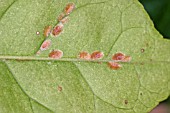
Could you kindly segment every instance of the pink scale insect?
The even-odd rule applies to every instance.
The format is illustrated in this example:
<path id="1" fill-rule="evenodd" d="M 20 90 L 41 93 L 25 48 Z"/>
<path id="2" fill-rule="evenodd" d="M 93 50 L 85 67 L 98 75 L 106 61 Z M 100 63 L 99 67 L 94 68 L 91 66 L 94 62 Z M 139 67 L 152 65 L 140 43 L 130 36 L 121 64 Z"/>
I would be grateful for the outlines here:
<path id="1" fill-rule="evenodd" d="M 63 27 L 64 27 L 62 23 L 60 23 L 56 25 L 53 29 L 51 33 L 52 36 L 55 37 L 59 36 L 63 31 Z"/>
<path id="2" fill-rule="evenodd" d="M 104 57 L 104 53 L 100 51 L 94 51 L 91 55 L 91 59 L 94 60 L 102 59 Z"/>
<path id="3" fill-rule="evenodd" d="M 125 58 L 125 54 L 120 52 L 117 53 L 112 56 L 112 60 L 123 60 Z"/>
<path id="4" fill-rule="evenodd" d="M 45 50 L 49 49 L 49 48 L 51 44 L 51 40 L 48 39 L 46 40 L 42 43 L 40 48 L 37 52 L 36 55 L 42 54 L 41 53 L 41 51 L 45 51 Z"/>
<path id="5" fill-rule="evenodd" d="M 118 52 L 116 53 L 112 56 L 112 60 L 115 60 L 113 61 L 108 62 L 108 65 L 111 69 L 116 70 L 120 69 L 122 66 L 117 62 L 130 62 L 131 60 L 131 56 L 127 56 L 123 53 L 122 52 Z"/>
<path id="6" fill-rule="evenodd" d="M 51 45 L 51 41 L 52 40 L 49 39 L 45 40 L 42 44 L 40 48 L 41 51 L 47 50 L 50 46 Z"/>
<path id="7" fill-rule="evenodd" d="M 131 56 L 127 56 L 123 53 L 121 52 L 119 52 L 117 53 L 112 56 L 112 60 L 115 60 L 123 62 L 130 62 L 131 60 Z"/>

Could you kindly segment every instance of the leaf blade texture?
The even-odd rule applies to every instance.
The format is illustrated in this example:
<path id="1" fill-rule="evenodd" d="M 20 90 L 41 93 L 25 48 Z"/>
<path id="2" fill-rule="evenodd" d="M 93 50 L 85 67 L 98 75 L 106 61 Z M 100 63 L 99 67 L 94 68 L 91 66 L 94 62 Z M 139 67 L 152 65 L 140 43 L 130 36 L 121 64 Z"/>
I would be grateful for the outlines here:
<path id="1" fill-rule="evenodd" d="M 0 5 L 1 10 L 0 29 L 0 73 L 1 79 L 0 102 L 0 112 L 43 112 L 48 113 L 55 112 L 64 113 L 68 112 L 73 113 L 104 113 L 116 112 L 119 113 L 148 112 L 156 106 L 161 101 L 166 99 L 169 95 L 170 90 L 169 73 L 168 67 L 170 67 L 170 41 L 164 39 L 155 29 L 150 19 L 138 1 L 134 0 L 111 0 L 105 1 L 101 0 L 71 1 L 76 4 L 76 8 L 69 16 L 69 21 L 64 27 L 64 32 L 57 37 L 48 37 L 52 40 L 52 44 L 49 49 L 38 56 L 35 55 L 44 40 L 43 31 L 46 26 L 50 25 L 55 26 L 57 22 L 56 17 L 62 12 L 68 1 L 64 0 L 47 1 L 45 0 L 29 1 L 18 0 L 14 1 L 10 0 L 1 1 L 3 5 Z M 132 57 L 132 61 L 128 63 L 120 63 L 124 66 L 119 70 L 111 70 L 107 65 L 107 61 L 111 60 L 112 55 L 117 52 L 122 52 Z M 96 50 L 104 52 L 104 58 L 98 62 L 86 61 L 77 60 L 77 55 L 82 51 L 87 51 L 91 53 Z M 54 49 L 60 49 L 64 52 L 63 60 L 52 60 L 48 58 L 48 53 Z M 39 36 L 35 32 L 40 32 Z"/>

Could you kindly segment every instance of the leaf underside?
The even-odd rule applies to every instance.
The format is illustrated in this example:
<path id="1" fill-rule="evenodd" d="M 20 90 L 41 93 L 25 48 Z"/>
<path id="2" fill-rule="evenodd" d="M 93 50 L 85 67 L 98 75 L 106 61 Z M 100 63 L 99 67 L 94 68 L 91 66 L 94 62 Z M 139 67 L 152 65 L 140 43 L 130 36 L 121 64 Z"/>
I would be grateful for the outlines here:
<path id="1" fill-rule="evenodd" d="M 6 113 L 10 112 L 41 113 L 55 112 L 62 113 L 128 113 L 144 113 L 148 112 L 156 106 L 160 101 L 164 100 L 169 96 L 170 90 L 170 63 L 170 41 L 163 39 L 161 35 L 157 32 L 147 14 L 137 0 L 79 0 L 39 0 L 35 1 L 13 0 L 0 0 L 0 31 L 0 90 L 0 112 Z M 43 31 L 45 26 L 51 25 L 54 27 L 57 23 L 56 17 L 62 12 L 67 3 L 72 2 L 76 4 L 76 8 L 69 16 L 69 22 L 65 24 L 63 33 L 56 38 L 50 37 L 52 44 L 48 50 L 41 53 L 39 57 L 35 55 L 44 40 Z M 121 63 L 123 67 L 118 70 L 111 70 L 103 60 L 108 61 L 111 60 L 111 55 L 117 52 L 122 52 L 132 57 L 132 61 L 128 63 Z M 87 51 L 91 53 L 96 50 L 102 51 L 105 55 L 103 59 L 98 61 L 102 63 L 87 61 L 82 61 L 77 59 L 78 52 Z M 59 49 L 63 51 L 64 55 L 61 60 L 53 60 L 48 59 L 48 53 L 54 49 Z M 40 31 L 40 36 L 35 33 Z M 142 53 L 141 49 L 145 50 Z"/>

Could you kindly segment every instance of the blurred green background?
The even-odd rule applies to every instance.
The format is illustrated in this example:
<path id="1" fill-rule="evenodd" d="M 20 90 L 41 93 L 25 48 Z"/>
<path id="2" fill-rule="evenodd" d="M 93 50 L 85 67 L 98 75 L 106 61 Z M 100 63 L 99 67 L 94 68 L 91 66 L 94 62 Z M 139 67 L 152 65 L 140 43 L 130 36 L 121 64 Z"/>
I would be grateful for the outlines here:
<path id="1" fill-rule="evenodd" d="M 150 16 L 150 17 L 153 21 L 156 28 L 164 37 L 165 38 L 166 38 L 170 39 L 170 0 L 139 0 L 139 3 L 140 1 L 143 5 L 145 9 L 148 13 Z"/>
<path id="2" fill-rule="evenodd" d="M 164 37 L 165 38 L 170 39 L 170 0 L 139 0 L 143 5 L 145 9 L 148 13 L 150 17 L 154 23 L 155 27 Z M 163 102 L 152 112 L 150 113 L 170 113 L 170 96 L 168 99 Z M 168 109 L 164 111 L 162 110 L 161 112 L 161 109 Z M 166 106 L 164 107 L 160 107 L 161 105 Z M 166 107 L 167 106 L 169 107 Z"/>

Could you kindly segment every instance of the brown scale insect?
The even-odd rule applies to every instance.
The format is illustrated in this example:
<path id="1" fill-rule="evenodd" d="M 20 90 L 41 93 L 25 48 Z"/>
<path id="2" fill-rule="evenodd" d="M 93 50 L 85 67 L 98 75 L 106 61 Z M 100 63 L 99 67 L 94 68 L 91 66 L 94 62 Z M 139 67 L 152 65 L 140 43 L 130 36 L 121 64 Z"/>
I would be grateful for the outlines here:
<path id="1" fill-rule="evenodd" d="M 60 93 L 62 91 L 62 87 L 61 86 L 57 86 L 59 87 L 57 88 Z"/>
<path id="2" fill-rule="evenodd" d="M 63 14 L 62 12 L 58 17 L 58 19 L 59 23 L 62 19 L 63 21 L 63 19 L 65 16 L 64 12 Z"/>
<path id="3" fill-rule="evenodd" d="M 125 54 L 124 54 L 120 52 L 118 53 L 117 53 L 112 56 L 112 60 L 123 60 L 125 58 Z"/>
<path id="4" fill-rule="evenodd" d="M 100 59 L 102 59 L 104 57 L 104 53 L 99 51 L 94 51 L 91 55 L 91 59 L 95 60 Z"/>
<path id="5" fill-rule="evenodd" d="M 130 62 L 131 61 L 131 57 L 129 56 L 127 56 L 123 53 L 119 52 L 117 53 L 112 56 L 112 60 L 116 60 L 124 62 Z"/>
<path id="6" fill-rule="evenodd" d="M 61 13 L 58 18 L 58 21 L 62 23 L 63 24 L 67 23 L 69 20 L 68 16 L 67 16 L 63 13 Z"/>
<path id="7" fill-rule="evenodd" d="M 51 28 L 53 27 L 50 26 L 46 26 L 44 30 L 44 36 L 47 37 L 48 37 L 51 32 Z"/>
<path id="8" fill-rule="evenodd" d="M 122 66 L 116 62 L 111 61 L 107 63 L 109 64 L 108 65 L 111 69 L 116 70 L 120 69 Z"/>
<path id="9" fill-rule="evenodd" d="M 80 52 L 78 56 L 78 58 L 87 60 L 91 59 L 91 55 L 87 52 L 85 51 L 81 52 Z"/>
<path id="10" fill-rule="evenodd" d="M 64 53 L 60 50 L 54 50 L 50 52 L 49 55 L 50 58 L 58 59 L 62 58 L 63 54 Z"/>
<path id="11" fill-rule="evenodd" d="M 75 4 L 73 3 L 68 3 L 65 8 L 64 11 L 66 15 L 69 15 L 75 8 Z"/>

